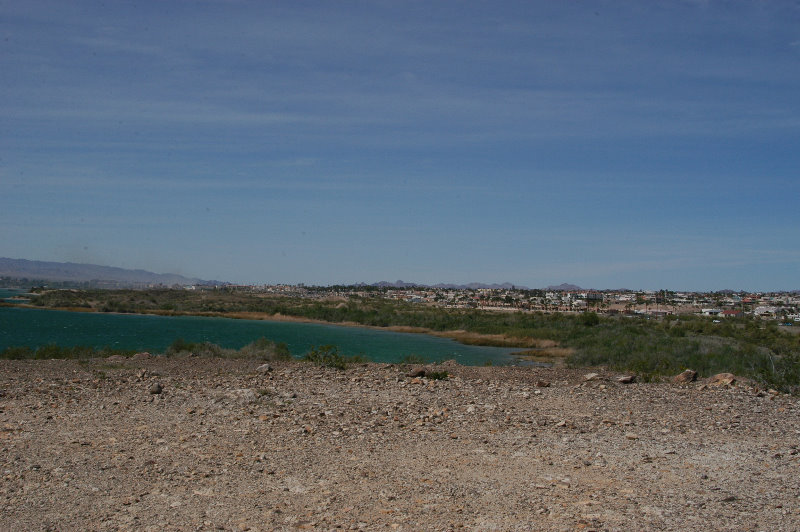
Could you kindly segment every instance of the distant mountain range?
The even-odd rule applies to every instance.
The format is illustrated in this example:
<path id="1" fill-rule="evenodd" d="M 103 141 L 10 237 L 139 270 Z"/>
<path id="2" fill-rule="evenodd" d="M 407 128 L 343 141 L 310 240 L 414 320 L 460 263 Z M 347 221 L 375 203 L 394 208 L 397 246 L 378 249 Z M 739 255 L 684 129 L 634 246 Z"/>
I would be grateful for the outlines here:
<path id="1" fill-rule="evenodd" d="M 159 274 L 139 269 L 133 270 L 115 267 L 87 264 L 34 261 L 22 259 L 0 258 L 0 277 L 10 277 L 16 279 L 26 279 L 40 281 L 50 281 L 84 283 L 95 283 L 99 285 L 129 286 L 154 285 L 214 285 L 227 284 L 219 281 L 212 281 L 190 278 L 176 274 Z"/>
<path id="2" fill-rule="evenodd" d="M 30 282 L 46 281 L 62 283 L 74 283 L 83 286 L 87 285 L 108 288 L 139 287 L 150 285 L 225 285 L 230 283 L 214 280 L 204 280 L 197 278 L 190 278 L 177 274 L 161 274 L 139 269 L 132 270 L 123 268 L 88 264 L 36 261 L 22 259 L 0 258 L 0 276 L 15 279 L 25 279 Z M 370 284 L 358 283 L 363 286 L 398 288 L 406 288 L 419 287 L 445 289 L 513 289 L 529 290 L 528 287 L 511 283 L 491 284 L 477 282 L 465 284 L 442 283 L 430 285 L 399 280 L 394 282 L 383 281 Z M 548 286 L 544 290 L 553 291 L 579 291 L 583 289 L 578 286 L 566 283 L 556 286 Z"/>

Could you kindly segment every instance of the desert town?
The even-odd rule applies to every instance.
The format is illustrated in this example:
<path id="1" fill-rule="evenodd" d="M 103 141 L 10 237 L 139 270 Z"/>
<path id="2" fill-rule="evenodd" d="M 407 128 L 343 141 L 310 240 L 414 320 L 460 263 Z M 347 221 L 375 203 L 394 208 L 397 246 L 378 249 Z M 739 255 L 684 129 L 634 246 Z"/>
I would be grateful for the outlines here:
<path id="1" fill-rule="evenodd" d="M 486 310 L 510 311 L 572 312 L 593 311 L 610 315 L 619 314 L 660 316 L 678 314 L 695 314 L 723 318 L 752 316 L 779 321 L 783 324 L 800 324 L 800 292 L 753 293 L 728 291 L 712 292 L 679 292 L 667 290 L 587 290 L 571 285 L 537 289 L 518 288 L 513 286 L 468 288 L 454 287 L 361 285 L 322 287 L 299 285 L 277 284 L 273 285 L 227 285 L 212 288 L 229 290 L 273 294 L 303 298 L 353 297 L 380 298 L 445 308 L 472 308 Z M 202 289 L 195 286 L 186 286 L 191 290 Z"/>

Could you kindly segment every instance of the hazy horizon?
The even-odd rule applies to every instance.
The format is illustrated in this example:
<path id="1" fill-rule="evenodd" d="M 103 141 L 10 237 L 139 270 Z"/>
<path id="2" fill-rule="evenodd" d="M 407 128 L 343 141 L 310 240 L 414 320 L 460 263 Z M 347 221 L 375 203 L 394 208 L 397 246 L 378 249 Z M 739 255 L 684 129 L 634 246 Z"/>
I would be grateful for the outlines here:
<path id="1" fill-rule="evenodd" d="M 433 283 L 425 283 L 417 282 L 412 279 L 405 279 L 390 280 L 386 279 L 374 280 L 361 279 L 347 283 L 321 284 L 308 282 L 290 283 L 274 282 L 270 283 L 264 282 L 240 283 L 246 285 L 277 285 L 284 284 L 327 287 L 338 284 L 346 286 L 356 286 L 361 285 L 374 286 L 386 283 L 390 285 L 401 283 L 408 285 L 431 287 L 449 286 L 462 287 L 468 287 L 479 284 L 483 287 L 512 287 L 518 289 L 568 289 L 612 291 L 618 290 L 635 291 L 650 291 L 667 290 L 677 292 L 717 292 L 724 291 L 758 293 L 771 292 L 781 292 L 785 293 L 800 292 L 800 289 L 792 288 L 768 291 L 752 290 L 731 287 L 717 290 L 689 290 L 680 288 L 663 286 L 658 288 L 621 286 L 614 287 L 608 286 L 579 286 L 566 280 L 556 284 L 536 286 L 530 286 L 509 281 L 485 280 L 475 280 L 465 283 L 454 283 L 444 280 Z M 54 266 L 68 264 L 78 266 L 109 268 L 118 271 L 119 267 L 108 265 L 99 265 L 83 263 L 65 263 L 53 262 Z M 125 270 L 129 272 L 135 271 L 160 276 L 181 275 L 174 272 L 156 272 L 144 268 L 137 270 Z M 224 278 L 214 279 L 195 278 L 186 278 L 187 282 L 193 279 L 199 281 L 239 284 Z M 0 276 L 6 275 L 3 265 L 5 260 L 18 261 L 29 261 L 25 259 L 0 257 Z M 96 279 L 87 277 L 86 280 L 124 280 L 122 276 L 117 279 Z M 33 279 L 38 279 L 32 272 L 26 275 Z M 52 279 L 58 281 L 63 281 L 68 279 Z"/>
<path id="2" fill-rule="evenodd" d="M 593 2 L 340 2 L 272 3 L 240 1 L 104 3 L 34 0 L 0 5 L 0 69 L 0 255 L 46 261 L 88 263 L 242 283 L 337 284 L 403 279 L 426 284 L 511 283 L 535 288 L 566 283 L 599 288 L 779 291 L 800 288 L 800 149 L 800 5 L 791 3 L 678 1 L 665 3 Z"/>

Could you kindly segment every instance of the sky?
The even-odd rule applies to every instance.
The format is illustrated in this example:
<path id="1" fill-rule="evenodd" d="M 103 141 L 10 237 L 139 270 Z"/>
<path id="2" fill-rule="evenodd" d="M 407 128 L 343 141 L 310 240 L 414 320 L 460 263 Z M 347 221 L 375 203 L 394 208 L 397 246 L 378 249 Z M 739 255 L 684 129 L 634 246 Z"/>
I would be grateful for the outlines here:
<path id="1" fill-rule="evenodd" d="M 243 283 L 330 284 L 403 280 L 424 283 L 508 282 L 535 288 L 567 282 L 587 288 L 772 291 L 800 289 L 800 1 L 520 1 L 284 1 L 187 0 L 120 2 L 0 0 L 0 257 L 99 264 Z"/>

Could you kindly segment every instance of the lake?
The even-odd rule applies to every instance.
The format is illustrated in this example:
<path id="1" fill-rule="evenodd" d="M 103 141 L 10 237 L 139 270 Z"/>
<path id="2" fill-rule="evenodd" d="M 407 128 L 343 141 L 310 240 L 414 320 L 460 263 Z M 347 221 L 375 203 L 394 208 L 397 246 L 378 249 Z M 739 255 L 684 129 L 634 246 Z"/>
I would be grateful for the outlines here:
<path id="1" fill-rule="evenodd" d="M 85 345 L 100 348 L 106 346 L 121 349 L 133 349 L 161 353 L 178 337 L 191 342 L 208 341 L 225 347 L 238 349 L 262 336 L 276 342 L 285 342 L 294 356 L 301 356 L 313 346 L 333 344 L 345 355 L 362 355 L 374 361 L 395 363 L 412 354 L 431 362 L 453 359 L 464 365 L 503 365 L 523 363 L 509 353 L 519 349 L 461 345 L 453 340 L 421 334 L 401 333 L 358 327 L 349 327 L 321 324 L 185 316 L 175 317 L 129 314 L 87 313 L 8 307 L 0 307 L 0 350 L 13 346 L 27 346 L 34 348 L 49 344 L 65 346 Z M 16 294 L 6 290 L 0 290 L 0 300 Z"/>

